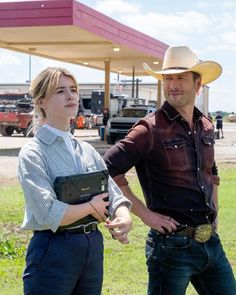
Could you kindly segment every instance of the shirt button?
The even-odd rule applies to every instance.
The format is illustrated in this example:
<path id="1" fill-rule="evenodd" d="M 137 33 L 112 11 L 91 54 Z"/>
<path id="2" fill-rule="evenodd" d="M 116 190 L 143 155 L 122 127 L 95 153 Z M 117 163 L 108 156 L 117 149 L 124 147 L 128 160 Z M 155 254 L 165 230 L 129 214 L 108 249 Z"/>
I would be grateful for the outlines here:
<path id="1" fill-rule="evenodd" d="M 176 145 L 173 147 L 177 148 L 179 146 Z"/>
<path id="2" fill-rule="evenodd" d="M 192 134 L 191 131 L 188 131 L 188 134 L 191 135 Z"/>
<path id="3" fill-rule="evenodd" d="M 202 190 L 204 190 L 204 186 L 201 186 Z"/>
<path id="4" fill-rule="evenodd" d="M 200 168 L 198 166 L 197 170 L 200 171 Z"/>
<path id="5" fill-rule="evenodd" d="M 194 129 L 194 134 L 196 134 L 197 133 Z"/>

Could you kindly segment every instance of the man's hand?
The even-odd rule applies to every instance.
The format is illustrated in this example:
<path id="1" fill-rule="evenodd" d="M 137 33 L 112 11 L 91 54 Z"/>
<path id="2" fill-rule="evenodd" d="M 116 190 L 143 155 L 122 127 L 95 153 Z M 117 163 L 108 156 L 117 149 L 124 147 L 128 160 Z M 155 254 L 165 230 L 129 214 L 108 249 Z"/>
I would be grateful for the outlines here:
<path id="1" fill-rule="evenodd" d="M 179 225 L 179 222 L 169 216 L 163 215 L 159 213 L 154 212 L 147 208 L 145 209 L 147 209 L 142 219 L 145 224 L 150 227 L 156 230 L 161 233 L 169 233 L 173 231 L 177 230 L 177 225 Z"/>

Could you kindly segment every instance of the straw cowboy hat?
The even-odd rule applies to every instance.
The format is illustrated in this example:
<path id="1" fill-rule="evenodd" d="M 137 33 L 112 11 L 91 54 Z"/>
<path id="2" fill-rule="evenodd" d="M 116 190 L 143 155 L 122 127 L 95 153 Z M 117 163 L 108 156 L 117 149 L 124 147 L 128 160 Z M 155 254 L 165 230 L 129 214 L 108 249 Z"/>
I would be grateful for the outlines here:
<path id="1" fill-rule="evenodd" d="M 200 74 L 202 79 L 202 85 L 207 84 L 217 79 L 221 75 L 222 71 L 222 67 L 217 63 L 213 61 L 200 61 L 196 55 L 189 48 L 185 46 L 171 46 L 166 50 L 165 54 L 162 69 L 161 71 L 154 72 L 148 65 L 144 63 L 143 66 L 146 72 L 153 76 L 159 80 L 163 80 L 163 74 L 177 74 L 190 71 L 195 72 Z"/>

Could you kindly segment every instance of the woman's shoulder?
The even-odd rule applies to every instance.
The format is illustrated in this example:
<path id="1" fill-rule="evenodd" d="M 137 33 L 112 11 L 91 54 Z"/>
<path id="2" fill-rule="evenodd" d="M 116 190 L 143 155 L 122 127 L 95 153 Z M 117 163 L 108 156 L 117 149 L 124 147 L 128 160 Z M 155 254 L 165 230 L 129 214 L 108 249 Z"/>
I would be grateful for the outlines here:
<path id="1" fill-rule="evenodd" d="M 24 157 L 28 155 L 34 156 L 33 155 L 37 156 L 38 155 L 42 152 L 42 148 L 40 144 L 40 141 L 35 137 L 33 138 L 31 138 L 27 143 L 22 146 L 19 153 L 19 157 Z"/>

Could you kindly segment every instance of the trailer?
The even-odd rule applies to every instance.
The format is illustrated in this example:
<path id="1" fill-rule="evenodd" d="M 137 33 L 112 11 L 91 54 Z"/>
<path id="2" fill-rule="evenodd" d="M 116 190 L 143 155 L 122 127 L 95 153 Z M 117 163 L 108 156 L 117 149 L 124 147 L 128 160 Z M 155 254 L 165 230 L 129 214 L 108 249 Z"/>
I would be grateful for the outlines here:
<path id="1" fill-rule="evenodd" d="M 0 133 L 4 136 L 10 136 L 12 135 L 14 131 L 18 133 L 22 133 L 25 137 L 28 136 L 33 136 L 32 126 L 33 120 L 33 107 L 31 103 L 29 102 L 18 102 L 15 104 L 11 104 L 1 105 L 0 108 Z"/>

